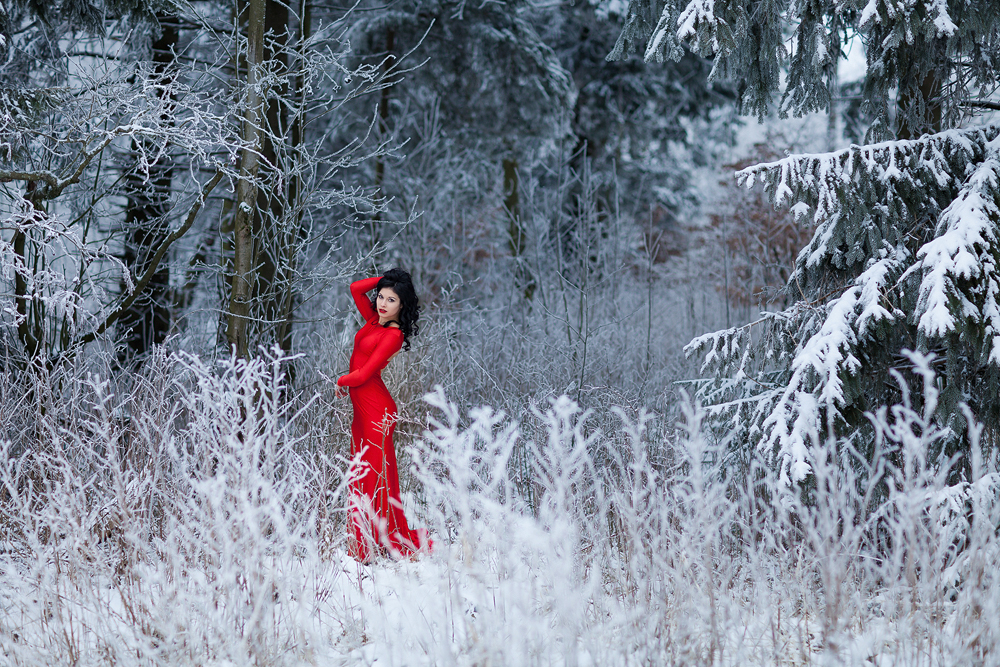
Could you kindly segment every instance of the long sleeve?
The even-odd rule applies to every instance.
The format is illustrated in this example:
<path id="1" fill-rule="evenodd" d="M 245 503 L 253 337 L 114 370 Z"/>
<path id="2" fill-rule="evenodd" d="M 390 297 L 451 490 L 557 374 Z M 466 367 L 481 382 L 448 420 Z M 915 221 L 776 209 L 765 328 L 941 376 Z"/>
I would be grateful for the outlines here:
<path id="1" fill-rule="evenodd" d="M 403 333 L 397 328 L 386 328 L 381 333 L 381 338 L 367 361 L 359 368 L 341 377 L 337 381 L 338 386 L 356 387 L 366 382 L 377 372 L 384 368 L 390 358 L 401 349 L 403 341 Z"/>
<path id="2" fill-rule="evenodd" d="M 360 280 L 353 282 L 350 286 L 351 293 L 357 307 L 365 321 L 370 320 L 376 314 L 367 295 L 368 292 L 374 289 L 380 279 L 379 276 L 369 278 Z"/>

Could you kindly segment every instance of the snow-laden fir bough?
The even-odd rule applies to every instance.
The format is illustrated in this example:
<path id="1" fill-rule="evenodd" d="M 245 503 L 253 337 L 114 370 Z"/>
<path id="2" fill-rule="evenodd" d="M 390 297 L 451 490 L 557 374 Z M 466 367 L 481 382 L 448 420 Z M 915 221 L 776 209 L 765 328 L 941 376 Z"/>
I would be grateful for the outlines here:
<path id="1" fill-rule="evenodd" d="M 951 432 L 936 455 L 950 455 L 961 449 L 965 420 L 957 405 L 967 403 L 981 419 L 995 417 L 998 407 L 994 398 L 1000 372 L 1000 321 L 997 223 L 1000 219 L 1000 127 L 949 131 L 911 141 L 886 142 L 822 155 L 796 156 L 746 169 L 738 175 L 747 186 L 760 178 L 773 192 L 777 203 L 797 202 L 793 208 L 798 216 L 812 215 L 818 231 L 798 257 L 796 269 L 786 289 L 799 291 L 800 299 L 786 311 L 768 312 L 752 324 L 701 336 L 688 345 L 688 353 L 705 353 L 704 369 L 719 371 L 721 378 L 703 391 L 717 410 L 736 414 L 739 432 L 777 453 L 788 476 L 799 481 L 809 472 L 805 452 L 810 443 L 830 433 L 853 435 L 857 445 L 870 440 L 870 429 L 862 414 L 898 395 L 887 374 L 895 367 L 909 365 L 901 351 L 912 348 L 941 352 L 941 399 L 935 418 Z"/>
<path id="2" fill-rule="evenodd" d="M 868 458 L 874 455 L 872 430 L 864 413 L 901 400 L 900 389 L 889 373 L 911 366 L 904 350 L 936 352 L 941 392 L 934 421 L 948 432 L 927 455 L 940 463 L 956 453 L 969 454 L 961 403 L 987 424 L 997 423 L 1000 354 L 996 223 L 1000 221 L 997 126 L 958 129 L 973 111 L 997 107 L 988 98 L 1000 79 L 1000 17 L 993 3 L 983 1 L 863 0 L 812 2 L 713 0 L 631 0 L 620 37 L 608 59 L 620 59 L 645 44 L 645 60 L 679 59 L 684 43 L 714 61 L 711 79 L 732 79 L 738 84 L 741 112 L 765 117 L 773 94 L 781 91 L 780 116 L 828 110 L 837 91 L 837 67 L 848 39 L 862 41 L 868 62 L 862 86 L 862 111 L 869 121 L 865 145 L 827 154 L 794 156 L 742 170 L 737 177 L 748 187 L 761 180 L 779 205 L 789 205 L 797 218 L 811 218 L 818 231 L 799 256 L 784 294 L 796 302 L 782 312 L 763 312 L 757 322 L 696 338 L 687 348 L 689 354 L 704 353 L 704 369 L 717 375 L 699 391 L 715 412 L 735 419 L 734 453 L 750 443 L 772 451 L 786 481 L 803 479 L 810 474 L 807 451 L 821 439 L 843 435 Z M 954 470 L 957 479 L 969 474 L 968 456 Z M 996 437 L 988 431 L 983 444 L 992 445 Z"/>

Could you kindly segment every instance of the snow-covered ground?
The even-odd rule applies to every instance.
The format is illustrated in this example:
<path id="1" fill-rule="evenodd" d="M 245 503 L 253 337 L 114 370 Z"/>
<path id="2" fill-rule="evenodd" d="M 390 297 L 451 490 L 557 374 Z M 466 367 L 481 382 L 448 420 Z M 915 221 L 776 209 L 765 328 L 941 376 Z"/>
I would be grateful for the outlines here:
<path id="1" fill-rule="evenodd" d="M 650 442 L 644 423 L 622 418 L 618 433 L 590 429 L 592 418 L 566 397 L 524 416 L 541 436 L 528 439 L 524 425 L 484 408 L 465 416 L 439 391 L 428 396 L 429 428 L 412 452 L 421 495 L 406 498 L 409 517 L 432 531 L 435 551 L 412 561 L 360 565 L 346 556 L 340 508 L 346 462 L 311 455 L 295 430 L 301 416 L 283 411 L 276 399 L 282 378 L 267 360 L 210 368 L 181 355 L 165 361 L 174 378 L 133 405 L 126 429 L 103 382 L 93 379 L 79 388 L 78 404 L 91 406 L 79 425 L 52 426 L 46 452 L 2 451 L 0 641 L 4 665 L 637 665 L 770 664 L 921 665 L 998 664 L 1000 589 L 996 575 L 999 478 L 995 461 L 975 461 L 976 479 L 953 487 L 919 462 L 923 447 L 936 436 L 916 412 L 899 407 L 882 443 L 901 462 L 872 479 L 845 464 L 844 442 L 814 447 L 811 483 L 789 490 L 761 457 L 754 457 L 744 478 L 723 472 L 721 449 L 703 434 L 698 410 L 688 409 L 685 430 L 666 442 Z M 529 471 L 511 461 L 529 460 Z"/>

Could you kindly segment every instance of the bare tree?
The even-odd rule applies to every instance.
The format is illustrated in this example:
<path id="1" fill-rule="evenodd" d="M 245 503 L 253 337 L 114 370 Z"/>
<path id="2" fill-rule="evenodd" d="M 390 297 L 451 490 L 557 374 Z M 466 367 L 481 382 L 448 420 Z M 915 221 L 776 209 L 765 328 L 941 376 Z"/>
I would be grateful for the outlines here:
<path id="1" fill-rule="evenodd" d="M 128 197 L 124 219 L 125 235 L 123 261 L 132 273 L 140 275 L 147 270 L 156 251 L 169 233 L 169 218 L 172 181 L 176 169 L 169 155 L 169 144 L 158 149 L 153 146 L 133 147 L 133 165 L 125 172 L 125 183 Z M 171 315 L 168 296 L 170 273 L 168 264 L 160 262 L 145 292 L 119 321 L 125 344 L 119 350 L 118 355 L 121 362 L 130 357 L 143 357 L 157 344 L 162 343 L 170 327 Z M 149 71 L 139 73 L 146 77 L 154 95 L 165 102 L 158 122 L 169 128 L 173 119 L 171 75 L 176 75 L 174 59 L 179 40 L 179 22 L 176 17 L 159 11 L 155 17 L 157 32 L 151 42 Z M 144 161 L 149 154 L 160 158 L 151 164 Z M 128 292 L 127 280 L 121 280 L 121 292 Z"/>
<path id="2" fill-rule="evenodd" d="M 252 223 L 257 196 L 257 176 L 259 168 L 262 137 L 261 126 L 264 116 L 264 81 L 260 71 L 264 56 L 264 35 L 266 0 L 249 0 L 247 4 L 246 71 L 245 101 L 243 105 L 241 138 L 242 148 L 235 203 L 233 272 L 228 312 L 227 342 L 239 357 L 246 357 L 248 348 L 247 329 L 252 292 L 253 248 Z"/>

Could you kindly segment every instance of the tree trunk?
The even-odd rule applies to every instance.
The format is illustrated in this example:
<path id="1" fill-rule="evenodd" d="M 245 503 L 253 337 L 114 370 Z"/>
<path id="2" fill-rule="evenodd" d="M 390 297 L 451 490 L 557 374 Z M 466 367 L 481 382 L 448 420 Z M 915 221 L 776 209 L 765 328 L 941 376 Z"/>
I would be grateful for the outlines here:
<path id="1" fill-rule="evenodd" d="M 34 305 L 34 297 L 28 295 L 28 282 L 20 272 L 15 271 L 14 277 L 15 306 L 18 322 L 17 329 L 19 338 L 23 346 L 24 351 L 29 361 L 41 353 L 41 341 L 42 331 L 40 321 L 34 315 L 34 307 L 29 310 L 29 301 Z M 27 243 L 27 235 L 22 229 L 16 229 L 12 237 L 13 251 L 23 267 L 28 268 Z M 30 196 L 37 186 L 37 181 L 27 182 L 26 197 L 31 200 L 33 206 L 36 210 L 40 209 L 39 203 Z"/>
<path id="2" fill-rule="evenodd" d="M 503 180 L 504 208 L 508 218 L 508 246 L 512 257 L 515 263 L 515 279 L 518 286 L 527 300 L 531 300 L 536 288 L 536 284 L 523 260 L 523 255 L 526 248 L 526 240 L 522 223 L 519 195 L 519 179 L 518 164 L 515 158 L 504 158 L 502 162 Z"/>
<path id="3" fill-rule="evenodd" d="M 287 90 L 280 88 L 267 101 L 265 130 L 261 137 L 263 161 L 259 181 L 262 185 L 257 194 L 257 209 L 254 217 L 255 265 L 258 271 L 254 301 L 260 305 L 260 337 L 262 343 L 278 342 L 276 330 L 280 327 L 285 282 L 289 279 L 288 266 L 287 228 L 290 224 L 286 175 L 290 174 L 284 143 L 288 125 L 288 113 L 282 101 L 287 98 Z M 285 51 L 288 35 L 289 7 L 279 0 L 265 0 L 265 33 L 268 37 L 264 47 L 264 58 L 283 76 L 288 70 L 288 57 Z"/>
<path id="4" fill-rule="evenodd" d="M 297 270 L 297 258 L 298 243 L 303 234 L 303 204 L 300 200 L 304 193 L 304 185 L 301 173 L 298 168 L 300 156 L 298 152 L 304 142 L 305 114 L 305 103 L 304 99 L 305 83 L 304 78 L 300 73 L 293 80 L 294 89 L 293 96 L 297 106 L 297 112 L 291 126 L 291 135 L 290 158 L 293 162 L 288 185 L 288 196 L 287 201 L 294 220 L 286 228 L 283 246 L 286 250 L 287 256 L 284 268 L 287 277 L 281 282 L 281 288 L 275 339 L 283 351 L 290 353 L 293 318 L 297 297 L 294 285 L 294 277 Z M 302 45 L 311 33 L 311 7 L 308 0 L 302 0 L 300 4 L 299 21 L 299 44 Z M 294 369 L 290 368 L 288 372 L 292 374 Z"/>
<path id="5" fill-rule="evenodd" d="M 503 179 L 504 207 L 508 217 L 508 239 L 509 247 L 512 257 L 518 258 L 524 253 L 525 243 L 520 220 L 519 184 L 518 179 L 518 164 L 516 160 L 511 158 L 502 159 Z"/>
<path id="6" fill-rule="evenodd" d="M 37 352 L 37 342 L 32 334 L 27 312 L 27 282 L 21 272 L 15 270 L 14 277 L 15 306 L 18 324 L 18 334 L 26 353 L 28 357 L 33 357 Z M 26 235 L 22 229 L 15 229 L 12 239 L 13 252 L 23 266 L 27 266 L 26 257 Z M 29 187 L 34 183 L 30 182 Z"/>
<path id="7" fill-rule="evenodd" d="M 257 177 L 259 169 L 258 153 L 262 149 L 260 129 L 264 114 L 263 103 L 264 98 L 259 87 L 260 70 L 263 59 L 263 42 L 266 0 L 248 0 L 247 40 L 248 44 L 246 100 L 242 130 L 243 149 L 241 154 L 240 175 L 237 185 L 234 219 L 233 271 L 227 328 L 227 342 L 236 355 L 246 358 L 248 351 L 248 323 L 253 283 L 253 262 L 254 254 L 252 228 L 257 192 Z"/>
<path id="8" fill-rule="evenodd" d="M 122 259 L 134 277 L 146 273 L 152 255 L 169 233 L 167 217 L 170 209 L 170 192 L 174 170 L 170 157 L 165 155 L 161 162 L 149 166 L 148 176 L 139 170 L 140 152 L 156 150 L 154 146 L 147 146 L 133 141 L 134 165 L 126 175 L 125 182 L 128 195 L 124 226 L 127 235 Z M 168 263 L 161 263 L 143 295 L 137 299 L 118 323 L 126 345 L 118 351 L 119 361 L 124 363 L 127 359 L 145 355 L 154 345 L 162 343 L 169 329 L 171 311 L 168 294 L 170 273 Z M 176 18 L 158 12 L 156 17 L 162 31 L 152 45 L 153 79 L 163 85 L 174 58 L 173 49 L 178 41 L 179 34 Z M 161 100 L 168 95 L 166 86 L 158 84 L 156 91 Z M 164 111 L 160 121 L 169 128 L 171 122 L 169 111 Z M 128 288 L 122 280 L 121 289 L 123 295 Z"/>
<path id="9" fill-rule="evenodd" d="M 897 99 L 897 139 L 908 140 L 917 138 L 925 133 L 937 133 L 943 129 L 942 80 L 938 72 L 934 70 L 926 71 L 919 68 L 919 64 L 925 61 L 915 55 L 908 60 L 912 67 L 901 80 L 919 82 L 918 86 L 902 86 Z M 945 45 L 943 40 L 934 40 L 929 43 L 923 40 L 917 40 L 913 47 L 915 53 L 919 48 L 942 52 L 942 57 L 934 60 L 942 63 Z"/>
<path id="10" fill-rule="evenodd" d="M 897 138 L 903 140 L 915 139 L 925 133 L 935 133 L 940 131 L 942 127 L 942 112 L 940 100 L 941 90 L 941 83 L 935 72 L 927 73 L 916 92 L 906 91 L 901 91 L 898 98 L 899 116 Z M 922 118 L 918 119 L 911 118 L 915 112 Z"/>
<path id="11" fill-rule="evenodd" d="M 389 133 L 388 121 L 390 108 L 390 97 L 389 86 L 381 88 L 381 95 L 378 108 L 378 138 L 381 143 Z M 375 169 L 376 200 L 380 202 L 386 200 L 383 191 L 385 175 L 385 156 L 380 154 L 376 156 Z M 393 53 L 394 47 L 394 31 L 393 27 L 386 27 L 385 50 L 383 65 L 383 74 L 387 74 L 393 63 L 394 57 Z M 371 239 L 373 248 L 381 241 L 381 228 L 382 212 L 377 209 L 373 215 L 371 223 Z"/>

